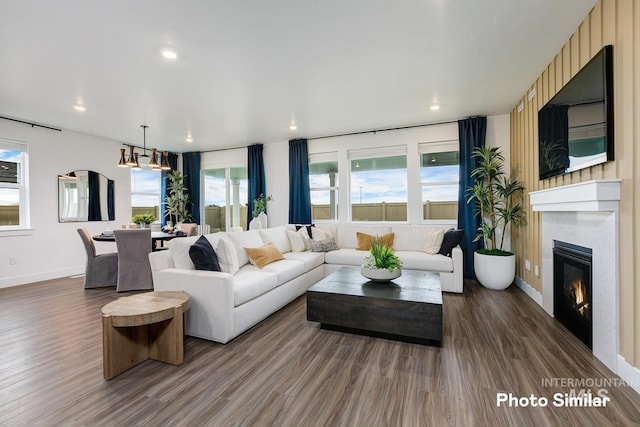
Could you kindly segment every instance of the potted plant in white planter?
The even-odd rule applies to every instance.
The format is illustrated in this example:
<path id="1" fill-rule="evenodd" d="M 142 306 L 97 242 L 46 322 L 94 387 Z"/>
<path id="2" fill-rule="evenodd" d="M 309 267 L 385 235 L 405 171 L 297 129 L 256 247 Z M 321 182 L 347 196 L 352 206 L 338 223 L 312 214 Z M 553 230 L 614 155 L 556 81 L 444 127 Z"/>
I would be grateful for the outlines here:
<path id="1" fill-rule="evenodd" d="M 479 282 L 485 287 L 497 290 L 506 289 L 513 281 L 515 277 L 515 256 L 512 252 L 503 250 L 505 236 L 509 226 L 518 226 L 526 224 L 526 214 L 521 204 L 524 187 L 519 181 L 511 179 L 504 174 L 504 158 L 498 147 L 484 147 L 475 149 L 473 156 L 480 159 L 478 166 L 473 170 L 472 174 L 477 180 L 475 185 L 467 190 L 468 196 L 467 203 L 475 202 L 478 208 L 478 213 L 481 217 L 481 222 L 475 242 L 483 238 L 484 248 L 474 252 L 474 271 Z M 497 239 L 497 232 L 499 232 L 499 243 Z"/>
<path id="2" fill-rule="evenodd" d="M 268 226 L 268 220 L 265 212 L 267 207 L 267 203 L 274 200 L 272 195 L 268 195 L 266 198 L 262 193 L 258 198 L 253 200 L 253 208 L 252 215 L 253 219 L 250 224 L 250 229 L 266 229 Z"/>
<path id="3" fill-rule="evenodd" d="M 370 249 L 370 253 L 365 259 L 361 269 L 361 274 L 365 277 L 373 281 L 382 282 L 386 282 L 401 276 L 401 269 L 402 263 L 391 247 L 386 246 L 382 244 L 382 240 L 378 237 L 374 238 Z"/>
<path id="4" fill-rule="evenodd" d="M 132 222 L 138 225 L 139 228 L 148 228 L 149 224 L 156 220 L 155 216 L 152 214 L 145 213 L 147 214 L 138 214 L 133 216 L 132 218 Z"/>

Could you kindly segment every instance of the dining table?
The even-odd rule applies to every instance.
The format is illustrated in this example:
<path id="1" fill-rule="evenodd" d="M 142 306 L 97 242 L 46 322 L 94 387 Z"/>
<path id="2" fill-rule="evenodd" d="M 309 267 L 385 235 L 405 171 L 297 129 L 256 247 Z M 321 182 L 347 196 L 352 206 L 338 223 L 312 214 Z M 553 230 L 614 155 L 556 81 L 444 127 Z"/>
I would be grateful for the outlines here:
<path id="1" fill-rule="evenodd" d="M 186 237 L 186 234 L 178 235 L 172 233 L 168 233 L 163 231 L 151 231 L 152 246 L 152 250 L 155 251 L 164 249 L 164 242 L 170 240 L 174 238 L 182 237 Z M 107 234 L 101 233 L 101 234 L 92 236 L 92 239 L 96 241 L 107 242 L 115 242 L 115 236 L 112 234 Z M 157 246 L 159 242 L 160 246 Z"/>

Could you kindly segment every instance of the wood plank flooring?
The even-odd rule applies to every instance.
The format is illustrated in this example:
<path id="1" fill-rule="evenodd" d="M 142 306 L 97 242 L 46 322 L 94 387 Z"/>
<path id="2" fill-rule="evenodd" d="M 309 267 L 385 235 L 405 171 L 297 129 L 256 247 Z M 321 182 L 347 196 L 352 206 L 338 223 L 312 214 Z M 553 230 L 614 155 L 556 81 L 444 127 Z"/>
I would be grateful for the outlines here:
<path id="1" fill-rule="evenodd" d="M 109 289 L 82 290 L 82 279 L 68 278 L 0 290 L 0 426 L 197 426 L 201 425 L 318 426 L 640 426 L 640 396 L 628 386 L 607 387 L 611 399 L 606 408 L 554 408 L 553 395 L 584 387 L 544 386 L 544 378 L 601 379 L 617 378 L 577 339 L 515 287 L 500 292 L 489 291 L 473 283 L 465 283 L 465 295 L 444 294 L 444 338 L 441 348 L 405 343 L 318 329 L 318 324 L 306 321 L 305 298 L 300 298 L 227 345 L 186 337 L 184 362 L 180 367 L 149 360 L 107 382 L 102 377 L 101 307 L 121 295 Z M 549 407 L 496 407 L 497 392 L 513 393 L 517 397 L 539 396 L 549 398 Z M 591 387 L 594 396 L 600 387 Z"/>

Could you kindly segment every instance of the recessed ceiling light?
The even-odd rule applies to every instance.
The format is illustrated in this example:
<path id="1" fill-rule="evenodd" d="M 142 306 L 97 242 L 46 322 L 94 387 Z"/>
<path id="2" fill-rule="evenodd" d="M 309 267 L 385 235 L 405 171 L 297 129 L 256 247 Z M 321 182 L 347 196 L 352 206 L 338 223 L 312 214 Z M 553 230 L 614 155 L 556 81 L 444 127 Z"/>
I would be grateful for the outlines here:
<path id="1" fill-rule="evenodd" d="M 172 50 L 166 49 L 162 51 L 162 53 L 163 57 L 167 59 L 173 60 L 177 59 L 177 53 Z"/>
<path id="2" fill-rule="evenodd" d="M 72 108 L 77 111 L 82 112 L 86 111 L 86 108 L 82 105 L 76 105 Z"/>
<path id="3" fill-rule="evenodd" d="M 438 111 L 440 108 L 441 107 L 437 104 L 433 104 L 435 105 L 431 105 L 430 110 L 433 111 Z"/>
<path id="4" fill-rule="evenodd" d="M 185 141 L 189 143 L 193 142 L 193 138 L 191 136 L 187 136 L 185 140 Z"/>
<path id="5" fill-rule="evenodd" d="M 297 130 L 297 125 L 294 123 L 292 123 L 289 127 L 290 130 L 293 131 Z"/>

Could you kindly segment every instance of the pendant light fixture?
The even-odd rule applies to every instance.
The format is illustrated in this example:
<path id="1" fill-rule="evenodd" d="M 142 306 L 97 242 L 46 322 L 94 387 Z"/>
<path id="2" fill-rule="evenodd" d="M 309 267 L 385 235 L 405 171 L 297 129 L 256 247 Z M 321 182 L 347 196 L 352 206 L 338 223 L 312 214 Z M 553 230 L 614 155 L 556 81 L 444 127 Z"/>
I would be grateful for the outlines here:
<path id="1" fill-rule="evenodd" d="M 168 160 L 168 151 L 162 152 L 162 159 L 160 162 L 160 157 L 156 148 L 151 148 L 151 157 L 146 152 L 146 133 L 147 125 L 143 124 L 139 126 L 143 129 L 143 152 L 141 155 L 133 150 L 136 148 L 132 145 L 128 145 L 129 151 L 128 158 L 125 154 L 127 149 L 123 148 L 120 149 L 120 159 L 117 166 L 124 167 L 130 167 L 133 169 L 141 169 L 139 158 L 150 158 L 148 165 L 152 170 L 157 171 L 165 170 L 166 171 L 171 170 Z"/>

